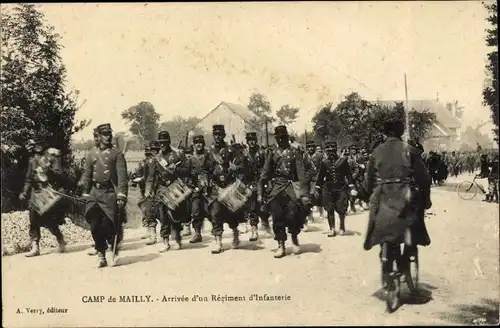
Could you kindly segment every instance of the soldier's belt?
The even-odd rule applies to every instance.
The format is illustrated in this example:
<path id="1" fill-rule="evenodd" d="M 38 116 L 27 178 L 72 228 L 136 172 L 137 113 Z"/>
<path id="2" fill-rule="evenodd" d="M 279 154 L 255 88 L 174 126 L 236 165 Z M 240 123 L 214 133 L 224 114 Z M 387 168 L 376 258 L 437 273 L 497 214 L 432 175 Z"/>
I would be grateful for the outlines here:
<path id="1" fill-rule="evenodd" d="M 384 184 L 403 183 L 409 183 L 413 182 L 413 179 L 406 178 L 400 179 L 402 178 L 387 179 L 383 179 L 377 178 L 376 180 L 376 184 Z"/>
<path id="2" fill-rule="evenodd" d="M 95 188 L 100 189 L 113 189 L 113 186 L 110 184 L 103 184 L 96 182 L 94 182 L 93 185 Z"/>

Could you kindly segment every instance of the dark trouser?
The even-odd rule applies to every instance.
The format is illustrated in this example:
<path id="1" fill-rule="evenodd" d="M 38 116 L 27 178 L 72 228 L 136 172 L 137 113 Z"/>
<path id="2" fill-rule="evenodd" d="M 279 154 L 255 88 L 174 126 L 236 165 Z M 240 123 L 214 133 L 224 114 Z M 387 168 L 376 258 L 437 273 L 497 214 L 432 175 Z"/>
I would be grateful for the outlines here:
<path id="1" fill-rule="evenodd" d="M 273 229 L 276 241 L 286 241 L 287 239 L 286 228 L 288 228 L 288 232 L 293 235 L 298 235 L 303 227 L 304 220 L 299 205 L 290 198 L 285 192 L 281 192 L 269 203 L 270 211 L 273 217 Z"/>
<path id="2" fill-rule="evenodd" d="M 63 239 L 63 236 L 59 228 L 60 218 L 53 217 L 49 217 L 50 213 L 43 215 L 45 216 L 40 216 L 36 211 L 29 209 L 29 218 L 30 222 L 29 229 L 29 235 L 31 240 L 34 241 L 39 242 L 41 237 L 41 230 L 40 232 L 42 226 L 47 228 L 57 239 L 59 241 Z M 53 215 L 61 215 L 63 214 L 57 213 Z"/>
<path id="3" fill-rule="evenodd" d="M 141 204 L 141 209 L 143 213 L 143 223 L 145 227 L 154 228 L 156 228 L 157 224 L 157 219 L 159 216 L 159 211 L 158 209 L 162 204 L 155 202 L 157 201 L 148 200 Z"/>
<path id="4" fill-rule="evenodd" d="M 182 237 L 181 236 L 182 227 L 183 223 L 181 220 L 182 216 L 187 214 L 182 206 L 179 207 L 180 210 L 172 211 L 166 206 L 162 204 L 159 204 L 159 216 L 161 224 L 160 233 L 162 239 L 169 238 L 171 232 L 176 241 L 180 241 Z"/>
<path id="5" fill-rule="evenodd" d="M 323 192 L 323 203 L 328 205 L 326 209 L 328 214 L 327 216 L 330 228 L 331 229 L 335 229 L 335 212 L 339 213 L 340 223 L 340 229 L 345 231 L 345 219 L 347 211 L 348 206 L 349 196 L 347 190 L 333 190 L 325 189 Z"/>
<path id="6" fill-rule="evenodd" d="M 206 201 L 204 197 L 202 195 L 198 194 L 194 194 L 191 199 L 191 211 L 192 225 L 195 231 L 195 232 L 200 233 L 203 225 L 203 222 L 207 212 L 206 205 Z"/>
<path id="7" fill-rule="evenodd" d="M 248 200 L 247 214 L 250 225 L 254 227 L 257 227 L 259 222 L 259 216 L 264 217 L 265 215 L 261 209 L 260 210 L 260 205 L 257 200 L 258 196 L 256 191 L 254 191 L 251 195 Z M 264 220 L 267 221 L 267 227 L 269 224 L 268 220 L 269 216 L 268 215 L 266 219 L 263 220 L 263 224 L 265 225 L 265 224 Z"/>
<path id="8" fill-rule="evenodd" d="M 222 236 L 223 230 L 223 224 L 227 223 L 232 230 L 236 229 L 240 223 L 245 221 L 244 218 L 244 214 L 243 210 L 240 210 L 235 213 L 232 212 L 220 202 L 216 200 L 210 205 L 209 209 L 210 215 L 212 219 L 212 234 L 215 236 Z"/>
<path id="9" fill-rule="evenodd" d="M 93 238 L 96 251 L 101 252 L 105 252 L 107 248 L 107 243 L 113 245 L 116 228 L 114 222 L 104 213 L 100 207 L 96 205 L 86 214 L 89 219 L 91 233 Z M 119 244 L 123 238 L 123 224 L 118 224 L 117 239 L 117 244 Z"/>
<path id="10" fill-rule="evenodd" d="M 490 196 L 491 200 L 493 200 L 493 197 L 497 202 L 498 200 L 498 178 L 489 177 L 488 180 L 488 192 Z"/>

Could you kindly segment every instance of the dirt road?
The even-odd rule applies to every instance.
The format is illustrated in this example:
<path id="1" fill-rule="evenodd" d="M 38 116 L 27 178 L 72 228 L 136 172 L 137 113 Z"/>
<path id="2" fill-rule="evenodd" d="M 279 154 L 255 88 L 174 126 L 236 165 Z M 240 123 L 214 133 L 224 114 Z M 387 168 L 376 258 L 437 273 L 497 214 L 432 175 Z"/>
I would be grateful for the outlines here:
<path id="1" fill-rule="evenodd" d="M 219 255 L 209 254 L 211 238 L 207 228 L 204 243 L 195 247 L 186 243 L 184 249 L 163 254 L 158 253 L 160 245 L 147 246 L 138 238 L 139 230 L 129 231 L 117 266 L 99 270 L 94 268 L 97 259 L 86 255 L 87 245 L 72 246 L 66 254 L 51 253 L 32 259 L 19 255 L 3 258 L 3 310 L 4 326 L 149 326 L 294 325 L 402 325 L 494 323 L 498 318 L 499 280 L 499 230 L 498 205 L 481 202 L 479 198 L 464 202 L 451 188 L 437 187 L 432 190 L 433 207 L 427 223 L 433 244 L 420 250 L 421 270 L 421 290 L 418 297 L 404 296 L 405 304 L 394 314 L 385 314 L 385 303 L 378 298 L 380 285 L 378 249 L 365 252 L 362 247 L 367 221 L 367 212 L 349 216 L 346 223 L 350 236 L 327 238 L 327 220 L 317 219 L 310 232 L 300 234 L 303 254 L 273 259 L 274 239 L 264 239 L 256 243 L 248 242 L 248 235 L 243 236 L 242 249 L 230 250 L 230 232 L 225 232 L 224 245 L 227 250 Z M 254 300 L 253 294 L 283 297 L 280 301 Z M 66 313 L 47 313 L 50 307 L 68 309 Z M 104 302 L 83 302 L 95 296 L 104 296 Z M 27 309 L 42 309 L 43 314 L 27 313 Z M 224 301 L 224 296 L 239 297 L 234 301 Z M 116 297 L 116 302 L 108 302 L 110 297 Z M 136 295 L 141 297 L 135 298 L 119 297 Z"/>

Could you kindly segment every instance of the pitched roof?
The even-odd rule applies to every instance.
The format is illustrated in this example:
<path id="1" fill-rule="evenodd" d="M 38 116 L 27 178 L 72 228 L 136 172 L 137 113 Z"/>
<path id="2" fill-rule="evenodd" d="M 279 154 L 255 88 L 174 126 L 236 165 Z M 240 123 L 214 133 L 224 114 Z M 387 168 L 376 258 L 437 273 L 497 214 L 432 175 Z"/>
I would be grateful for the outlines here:
<path id="1" fill-rule="evenodd" d="M 257 115 L 244 106 L 243 105 L 225 102 L 221 102 L 221 103 L 208 113 L 202 118 L 199 120 L 201 121 L 203 120 L 212 113 L 218 109 L 221 105 L 225 105 L 228 109 L 241 118 L 246 122 L 248 122 L 252 119 L 257 117 Z"/>
<path id="2" fill-rule="evenodd" d="M 437 100 L 409 100 L 409 107 L 414 109 L 417 111 L 422 111 L 426 109 L 436 114 L 436 119 L 439 124 L 448 129 L 451 128 L 461 128 L 461 122 L 456 118 Z M 405 102 L 402 100 L 385 100 L 381 101 L 374 101 L 386 106 L 393 106 L 397 102 Z"/>

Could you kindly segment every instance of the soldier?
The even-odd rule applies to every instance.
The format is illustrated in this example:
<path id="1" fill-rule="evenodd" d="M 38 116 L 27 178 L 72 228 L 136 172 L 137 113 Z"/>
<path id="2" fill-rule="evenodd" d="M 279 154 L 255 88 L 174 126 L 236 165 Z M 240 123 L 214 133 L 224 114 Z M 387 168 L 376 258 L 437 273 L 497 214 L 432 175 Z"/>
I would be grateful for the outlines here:
<path id="1" fill-rule="evenodd" d="M 158 135 L 158 142 L 161 148 L 159 153 L 156 155 L 148 168 L 148 175 L 146 179 L 146 198 L 157 198 L 160 194 L 169 192 L 168 188 L 170 184 L 179 179 L 189 176 L 189 169 L 187 166 L 187 160 L 184 153 L 180 151 L 172 149 L 170 135 L 167 131 L 161 131 Z M 187 206 L 185 206 L 185 200 L 174 210 L 168 208 L 164 203 L 158 203 L 158 212 L 161 224 L 160 235 L 165 246 L 159 252 L 165 252 L 171 250 L 170 241 L 170 234 L 175 241 L 174 249 L 179 250 L 182 246 L 182 238 L 181 234 L 183 221 L 188 220 Z"/>
<path id="2" fill-rule="evenodd" d="M 499 201 L 499 193 L 498 189 L 499 175 L 499 155 L 497 154 L 493 154 L 491 160 L 488 165 L 490 169 L 490 172 L 488 178 L 488 189 L 489 197 L 488 202 L 493 202 L 498 203 Z"/>
<path id="3" fill-rule="evenodd" d="M 197 243 L 202 242 L 203 239 L 201 233 L 204 220 L 207 214 L 207 203 L 204 195 L 207 191 L 208 183 L 208 178 L 206 170 L 208 158 L 208 154 L 205 148 L 205 141 L 203 135 L 195 135 L 193 138 L 193 147 L 194 151 L 188 162 L 190 173 L 190 177 L 187 184 L 194 190 L 191 196 L 191 212 L 192 225 L 195 233 L 189 243 Z"/>
<path id="4" fill-rule="evenodd" d="M 367 169 L 366 189 L 371 196 L 369 221 L 364 246 L 364 250 L 369 250 L 376 245 L 382 245 L 385 241 L 391 244 L 392 251 L 400 252 L 400 244 L 406 242 L 405 251 L 408 257 L 417 253 L 417 245 L 426 246 L 430 244 L 430 239 L 425 226 L 424 217 L 425 209 L 431 208 L 430 193 L 430 178 L 418 150 L 410 145 L 404 144 L 401 138 L 404 132 L 404 123 L 398 119 L 392 119 L 384 122 L 384 132 L 388 139 L 374 150 Z M 385 276 L 391 268 L 383 266 L 383 285 L 386 281 Z M 408 263 L 400 263 L 403 272 L 408 269 Z M 406 234 L 408 228 L 411 236 Z"/>
<path id="5" fill-rule="evenodd" d="M 317 160 L 316 143 L 312 140 L 307 140 L 306 143 L 306 152 L 304 152 L 304 167 L 306 175 L 306 179 L 308 180 L 309 190 L 310 195 L 315 196 L 314 190 L 313 181 L 318 172 L 319 164 Z M 309 230 L 308 226 L 308 222 L 314 222 L 313 211 L 311 210 L 305 222 L 303 231 L 306 232 Z M 319 199 L 315 198 L 313 200 L 313 205 L 319 204 Z"/>
<path id="6" fill-rule="evenodd" d="M 244 208 L 242 208 L 235 213 L 231 213 L 223 204 L 216 199 L 220 188 L 226 188 L 235 182 L 236 178 L 242 180 L 243 176 L 243 158 L 230 146 L 223 140 L 226 136 L 224 125 L 213 125 L 213 131 L 214 143 L 210 149 L 207 169 L 207 175 L 213 184 L 209 190 L 209 199 L 208 203 L 209 209 L 209 215 L 212 220 L 212 231 L 215 241 L 214 248 L 210 251 L 214 254 L 218 254 L 222 252 L 222 242 L 223 224 L 227 223 L 233 232 L 233 237 L 232 248 L 238 248 L 240 242 L 238 227 L 239 223 L 245 222 L 244 215 Z"/>
<path id="7" fill-rule="evenodd" d="M 85 170 L 82 177 L 84 184 L 84 191 L 83 196 L 88 198 L 85 210 L 85 217 L 90 226 L 95 248 L 99 259 L 98 268 L 107 267 L 107 261 L 104 253 L 108 247 L 107 243 L 112 243 L 116 240 L 116 249 L 113 243 L 110 249 L 118 256 L 118 246 L 123 238 L 123 225 L 126 219 L 124 213 L 128 195 L 128 181 L 127 166 L 124 154 L 117 148 L 112 146 L 112 129 L 110 124 L 102 124 L 97 127 L 97 131 L 99 138 L 99 147 L 91 150 L 87 157 L 85 165 Z"/>
<path id="8" fill-rule="evenodd" d="M 137 164 L 138 166 L 133 175 L 133 182 L 138 184 L 140 190 L 141 198 L 144 199 L 145 197 L 145 181 L 147 174 L 148 163 L 151 159 L 151 149 L 149 145 L 145 145 L 145 158 Z M 143 214 L 142 219 L 142 224 L 145 229 L 145 235 L 142 236 L 141 239 L 146 239 L 151 236 L 148 226 L 148 222 L 147 215 L 148 208 L 144 207 L 141 210 Z"/>
<path id="9" fill-rule="evenodd" d="M 19 197 L 20 200 L 25 200 L 29 197 L 31 202 L 36 203 L 39 197 L 43 197 L 44 188 L 51 187 L 55 190 L 59 190 L 66 183 L 60 160 L 58 151 L 51 153 L 47 150 L 47 146 L 41 137 L 35 137 L 32 141 L 34 155 L 29 161 L 23 190 Z M 29 218 L 30 222 L 29 229 L 29 234 L 32 244 L 31 251 L 24 256 L 29 257 L 40 256 L 40 249 L 39 244 L 41 236 L 40 227 L 46 227 L 56 237 L 59 247 L 59 252 L 64 252 L 66 244 L 63 235 L 60 230 L 59 226 L 65 223 L 65 212 L 63 206 L 59 203 L 55 203 L 48 211 L 41 215 L 30 206 L 29 213 Z"/>
<path id="10" fill-rule="evenodd" d="M 192 219 L 193 218 L 189 217 L 189 221 L 183 223 L 182 237 L 183 236 L 190 236 L 192 233 L 191 229 Z M 194 150 L 193 149 L 193 145 L 189 145 L 191 146 L 186 146 L 184 150 L 183 148 L 183 152 L 185 155 L 186 159 L 188 163 L 193 155 Z M 192 206 L 191 201 L 192 197 L 188 197 L 188 198 L 185 203 L 187 213 L 190 215 Z M 189 175 L 188 177 L 183 177 L 182 179 L 184 183 L 188 183 L 190 179 Z M 188 166 L 189 168 L 189 163 Z"/>
<path id="11" fill-rule="evenodd" d="M 259 202 L 264 198 L 269 207 L 273 217 L 273 222 L 274 238 L 278 243 L 278 248 L 274 257 L 281 258 L 286 255 L 285 248 L 285 243 L 287 239 L 286 227 L 291 234 L 293 245 L 293 252 L 297 255 L 300 251 L 300 247 L 298 237 L 311 206 L 312 206 L 309 194 L 308 182 L 305 173 L 303 161 L 304 156 L 301 150 L 290 146 L 287 129 L 286 126 L 280 125 L 275 128 L 275 136 L 278 146 L 272 150 L 268 152 L 261 177 L 261 182 L 259 188 Z M 264 186 L 269 185 L 269 192 L 266 196 L 266 190 Z"/>
<path id="12" fill-rule="evenodd" d="M 321 163 L 319 169 L 318 174 L 314 181 L 315 189 L 323 189 L 323 203 L 327 205 L 327 215 L 330 231 L 327 237 L 333 237 L 336 235 L 335 224 L 335 212 L 339 213 L 340 227 L 339 234 L 342 235 L 345 233 L 345 219 L 348 207 L 349 193 L 348 186 L 352 191 L 354 188 L 354 183 L 351 170 L 346 158 L 337 156 L 337 143 L 334 141 L 327 141 L 325 145 L 326 151 L 326 156 Z"/>
<path id="13" fill-rule="evenodd" d="M 263 227 L 268 234 L 270 233 L 269 223 L 267 214 L 261 212 L 261 204 L 257 202 L 257 193 L 260 180 L 260 173 L 263 167 L 265 161 L 266 153 L 257 143 L 257 136 L 256 132 L 247 132 L 246 137 L 248 148 L 244 150 L 245 160 L 245 178 L 243 182 L 251 189 L 252 193 L 249 199 L 247 215 L 251 226 L 251 234 L 250 241 L 258 241 L 258 227 L 259 217 L 261 217 Z"/>
<path id="14" fill-rule="evenodd" d="M 154 140 L 149 143 L 150 155 L 147 161 L 144 166 L 144 193 L 142 202 L 144 202 L 140 205 L 144 210 L 144 216 L 145 216 L 149 239 L 146 243 L 146 245 L 153 245 L 157 243 L 157 235 L 156 228 L 158 223 L 159 217 L 159 202 L 151 197 L 146 197 L 146 183 L 149 172 L 150 167 L 154 164 L 154 159 L 157 155 L 160 150 L 160 144 Z"/>
<path id="15" fill-rule="evenodd" d="M 358 179 L 361 174 L 361 171 L 359 166 L 357 162 L 357 158 L 358 156 L 356 146 L 352 145 L 347 149 L 349 149 L 348 151 L 347 162 L 350 168 L 351 173 L 354 179 Z M 350 210 L 352 213 L 356 213 L 357 211 L 355 206 L 356 196 L 349 194 L 348 197 L 348 202 L 350 206 Z"/>

